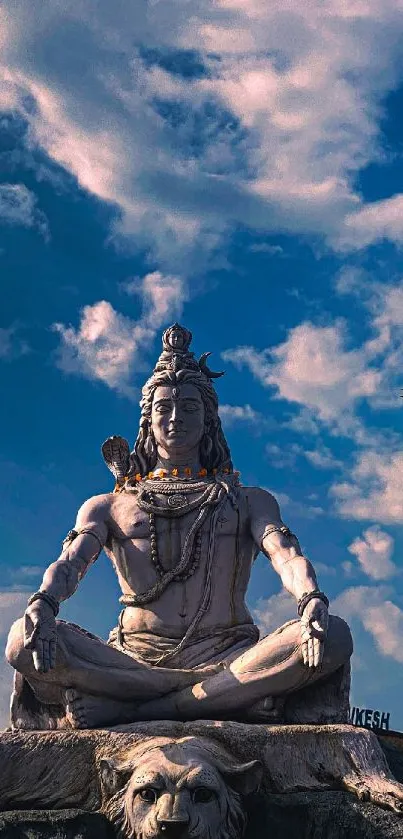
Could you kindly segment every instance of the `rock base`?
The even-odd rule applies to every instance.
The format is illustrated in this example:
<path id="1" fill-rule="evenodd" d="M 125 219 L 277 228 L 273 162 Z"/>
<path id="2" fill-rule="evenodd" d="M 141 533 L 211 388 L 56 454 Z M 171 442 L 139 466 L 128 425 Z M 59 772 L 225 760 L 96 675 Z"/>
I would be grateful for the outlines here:
<path id="1" fill-rule="evenodd" d="M 403 839 L 403 821 L 400 816 L 383 810 L 374 805 L 357 801 L 352 794 L 338 792 L 300 793 L 254 797 L 248 808 L 249 817 L 244 839 L 323 839 Z M 72 810 L 62 811 L 11 811 L 0 815 L 0 839 L 68 839 L 116 839 L 115 829 L 102 814 Z"/>
<path id="2" fill-rule="evenodd" d="M 115 839 L 116 835 L 112 825 L 101 814 L 72 810 L 64 811 L 13 811 L 0 814 L 0 839 Z"/>
<path id="3" fill-rule="evenodd" d="M 42 732 L 5 732 L 0 738 L 0 839 L 108 839 L 141 835 L 125 826 L 119 833 L 122 811 L 134 801 L 129 786 L 145 757 L 155 754 L 158 767 L 169 773 L 171 767 L 183 763 L 184 770 L 195 759 L 219 777 L 228 790 L 235 790 L 248 821 L 244 839 L 397 839 L 403 839 L 403 767 L 401 751 L 383 744 L 384 750 L 372 732 L 346 725 L 315 726 L 311 725 L 277 726 L 250 725 L 228 722 L 197 721 L 192 723 L 161 722 L 133 724 L 109 730 Z M 242 813 L 233 832 L 224 833 L 232 839 L 241 839 L 244 820 Z M 259 767 L 261 782 L 259 792 L 250 774 L 252 764 Z M 245 789 L 238 781 L 245 776 Z M 116 794 L 123 804 L 116 807 Z M 200 838 L 213 835 L 207 830 Z"/>

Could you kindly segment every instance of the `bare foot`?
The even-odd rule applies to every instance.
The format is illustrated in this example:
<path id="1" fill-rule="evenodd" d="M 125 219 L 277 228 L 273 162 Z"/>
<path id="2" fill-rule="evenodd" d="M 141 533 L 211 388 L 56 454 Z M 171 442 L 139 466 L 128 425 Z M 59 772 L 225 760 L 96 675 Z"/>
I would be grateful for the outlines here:
<path id="1" fill-rule="evenodd" d="M 134 703 L 122 702 L 108 698 L 82 694 L 71 688 L 65 691 L 66 707 L 66 716 L 70 723 L 74 729 L 87 729 L 96 728 L 104 725 L 108 726 L 123 723 L 135 722 L 135 708 Z"/>

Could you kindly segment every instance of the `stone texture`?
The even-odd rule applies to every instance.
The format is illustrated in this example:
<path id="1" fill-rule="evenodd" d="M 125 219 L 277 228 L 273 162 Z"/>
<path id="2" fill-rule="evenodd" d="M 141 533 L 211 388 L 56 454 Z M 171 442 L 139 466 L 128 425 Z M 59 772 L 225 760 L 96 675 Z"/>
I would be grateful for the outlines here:
<path id="1" fill-rule="evenodd" d="M 110 824 L 101 814 L 84 812 L 77 810 L 61 811 L 11 811 L 0 815 L 0 839 L 114 839 L 115 832 Z"/>
<path id="2" fill-rule="evenodd" d="M 250 810 L 248 829 L 244 839 L 401 839 L 403 835 L 403 822 L 401 817 L 395 814 L 386 812 L 375 805 L 358 801 L 350 794 L 341 792 L 323 792 L 321 793 L 298 793 L 265 797 L 259 809 Z"/>
<path id="3" fill-rule="evenodd" d="M 377 738 L 372 732 L 346 725 L 314 726 L 267 726 L 225 722 L 199 721 L 187 724 L 160 721 L 119 727 L 114 729 L 67 732 L 6 732 L 0 736 L 0 801 L 2 810 L 10 811 L 0 816 L 0 839 L 36 839 L 40 837 L 59 839 L 108 839 L 116 834 L 101 813 L 108 810 L 99 765 L 107 759 L 123 762 L 127 770 L 142 744 L 155 748 L 157 744 L 174 743 L 182 738 L 195 744 L 216 744 L 218 751 L 224 747 L 238 761 L 260 760 L 263 765 L 263 780 L 260 792 L 244 799 L 244 806 L 249 816 L 245 839 L 359 839 L 403 839 L 403 818 L 401 814 L 403 795 L 403 762 L 401 750 L 383 740 L 383 751 Z"/>
<path id="4" fill-rule="evenodd" d="M 387 812 L 374 805 L 357 801 L 351 794 L 339 792 L 301 793 L 254 797 L 248 808 L 249 821 L 244 839 L 403 839 L 403 820 L 398 815 Z M 0 839 L 116 839 L 115 831 L 102 815 L 74 810 L 64 811 L 12 811 L 0 815 Z"/>

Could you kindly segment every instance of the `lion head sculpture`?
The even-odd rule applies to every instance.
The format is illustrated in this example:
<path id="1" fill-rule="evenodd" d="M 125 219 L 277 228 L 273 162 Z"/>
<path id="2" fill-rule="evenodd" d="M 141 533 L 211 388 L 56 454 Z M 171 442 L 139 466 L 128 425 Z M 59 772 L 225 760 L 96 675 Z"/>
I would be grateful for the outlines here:
<path id="1" fill-rule="evenodd" d="M 121 839 L 183 839 L 241 839 L 246 825 L 246 816 L 243 805 L 243 797 L 258 789 L 263 769 L 257 760 L 241 764 L 225 749 L 214 741 L 206 738 L 186 737 L 177 740 L 162 737 L 141 742 L 123 755 L 101 760 L 100 770 L 104 799 L 103 811 L 112 823 Z"/>

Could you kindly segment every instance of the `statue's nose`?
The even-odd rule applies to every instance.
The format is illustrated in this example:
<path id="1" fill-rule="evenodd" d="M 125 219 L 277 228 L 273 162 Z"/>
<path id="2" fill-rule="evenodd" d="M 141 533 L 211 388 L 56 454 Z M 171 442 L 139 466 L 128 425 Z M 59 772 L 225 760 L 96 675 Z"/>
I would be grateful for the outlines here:
<path id="1" fill-rule="evenodd" d="M 176 819 L 158 819 L 158 827 L 162 838 L 163 837 L 170 837 L 170 839 L 183 839 L 186 835 L 188 827 L 188 820 Z"/>

